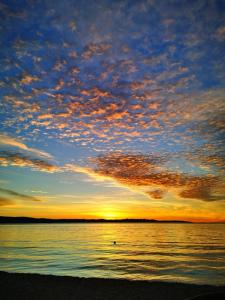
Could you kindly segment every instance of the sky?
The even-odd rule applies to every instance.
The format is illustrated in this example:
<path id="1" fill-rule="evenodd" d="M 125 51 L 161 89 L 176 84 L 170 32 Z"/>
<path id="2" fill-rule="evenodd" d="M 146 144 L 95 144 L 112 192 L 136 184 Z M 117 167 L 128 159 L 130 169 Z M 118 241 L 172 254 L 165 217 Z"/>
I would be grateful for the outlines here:
<path id="1" fill-rule="evenodd" d="M 225 221 L 225 188 L 224 165 L 225 149 L 224 145 L 225 129 L 225 2 L 221 0 L 137 0 L 85 0 L 1 1 L 0 6 L 0 65 L 0 215 L 60 218 L 143 218 L 164 220 Z"/>

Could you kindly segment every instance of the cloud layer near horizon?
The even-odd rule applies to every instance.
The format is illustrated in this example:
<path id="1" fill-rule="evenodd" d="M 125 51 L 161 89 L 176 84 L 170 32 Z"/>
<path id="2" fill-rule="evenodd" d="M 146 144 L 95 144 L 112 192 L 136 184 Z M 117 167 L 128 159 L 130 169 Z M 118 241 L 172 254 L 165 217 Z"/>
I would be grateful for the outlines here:
<path id="1" fill-rule="evenodd" d="M 166 159 L 152 155 L 141 155 L 112 153 L 107 155 L 97 157 L 96 164 L 95 173 L 99 175 L 108 177 L 114 179 L 123 184 L 129 186 L 143 187 L 147 188 L 146 192 L 151 198 L 158 199 L 163 198 L 164 194 L 171 190 L 175 192 L 179 197 L 189 199 L 197 199 L 207 201 L 225 200 L 225 187 L 223 178 L 216 175 L 209 174 L 201 175 L 195 175 L 186 173 L 179 171 L 169 170 L 166 166 Z"/>
<path id="2" fill-rule="evenodd" d="M 190 199 L 197 199 L 205 201 L 210 201 L 225 200 L 225 183 L 221 173 L 216 174 L 208 173 L 197 175 L 185 172 L 180 167 L 170 168 L 168 163 L 179 158 L 177 155 L 171 156 L 171 154 L 147 154 L 140 154 L 115 152 L 90 158 L 89 163 L 85 166 L 80 166 L 73 163 L 58 166 L 43 159 L 39 159 L 33 156 L 29 156 L 25 154 L 8 150 L 0 152 L 0 166 L 7 166 L 28 167 L 34 170 L 53 173 L 58 172 L 68 172 L 85 174 L 94 180 L 103 182 L 109 180 L 118 182 L 122 186 L 130 188 L 135 188 L 142 193 L 144 193 L 153 199 L 162 199 L 168 191 L 172 191 L 176 195 L 181 198 Z M 212 161 L 209 158 L 209 163 Z M 1 192 L 5 189 L 0 189 Z M 216 162 L 219 161 L 217 157 Z"/>

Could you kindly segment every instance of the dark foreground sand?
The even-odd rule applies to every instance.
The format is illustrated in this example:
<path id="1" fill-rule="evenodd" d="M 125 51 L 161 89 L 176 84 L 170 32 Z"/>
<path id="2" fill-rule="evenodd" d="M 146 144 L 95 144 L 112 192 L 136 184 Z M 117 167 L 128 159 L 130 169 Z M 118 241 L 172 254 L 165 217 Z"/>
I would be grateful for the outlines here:
<path id="1" fill-rule="evenodd" d="M 180 300 L 192 298 L 194 296 L 209 293 L 220 293 L 220 294 L 208 296 L 207 300 L 210 299 L 220 300 L 225 299 L 225 291 L 225 286 L 219 287 L 187 284 L 141 281 L 116 280 L 112 279 L 102 279 L 92 278 L 88 279 L 84 278 L 79 278 L 64 276 L 41 275 L 35 274 L 23 274 L 0 272 L 0 299 L 5 300 L 9 299 L 22 300 L 43 300 L 59 300 L 79 300 L 83 299 L 98 300 L 106 300 L 110 299 L 117 300 L 123 299 L 130 300 L 138 299 L 143 300 L 147 299 L 150 300 Z"/>

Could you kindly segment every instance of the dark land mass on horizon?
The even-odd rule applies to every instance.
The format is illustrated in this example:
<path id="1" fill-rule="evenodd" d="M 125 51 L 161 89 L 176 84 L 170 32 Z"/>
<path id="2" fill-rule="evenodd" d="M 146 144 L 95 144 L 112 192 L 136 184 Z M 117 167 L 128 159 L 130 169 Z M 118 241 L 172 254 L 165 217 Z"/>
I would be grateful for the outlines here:
<path id="1" fill-rule="evenodd" d="M 147 219 L 128 219 L 130 218 L 122 219 L 64 219 L 58 219 L 42 218 L 22 217 L 10 217 L 0 216 L 0 224 L 4 224 L 33 223 L 191 223 L 193 222 L 178 220 L 167 220 L 161 221 L 163 220 Z"/>
<path id="2" fill-rule="evenodd" d="M 200 285 L 171 282 L 141 281 L 140 280 L 132 281 L 121 279 L 86 278 L 82 278 L 66 276 L 60 276 L 33 274 L 14 273 L 9 273 L 0 271 L 0 299 L 9 300 L 15 299 L 20 300 L 28 299 L 37 300 L 65 300 L 84 300 L 88 299 L 93 300 L 122 300 L 127 299 L 132 300 L 136 300 L 140 299 L 145 300 L 186 300 L 196 296 L 203 295 L 199 298 L 195 300 L 220 300 L 224 299 L 225 291 L 225 286 L 218 286 Z"/>
<path id="3" fill-rule="evenodd" d="M 64 218 L 60 219 L 42 218 L 22 217 L 18 217 L 0 216 L 0 224 L 24 224 L 29 223 L 27 224 L 34 223 L 185 223 L 189 224 L 202 223 L 206 224 L 205 223 L 209 224 L 218 223 L 225 224 L 225 222 L 194 222 L 182 220 L 167 220 L 145 219 L 131 219 L 127 218 L 123 219 L 66 219 Z"/>

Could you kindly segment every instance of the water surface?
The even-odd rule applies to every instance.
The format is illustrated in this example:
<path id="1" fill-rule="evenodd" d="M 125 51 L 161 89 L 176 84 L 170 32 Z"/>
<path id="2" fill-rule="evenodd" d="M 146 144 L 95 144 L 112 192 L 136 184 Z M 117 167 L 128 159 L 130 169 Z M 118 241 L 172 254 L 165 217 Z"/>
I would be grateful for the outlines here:
<path id="1" fill-rule="evenodd" d="M 130 224 L 122 223 L 97 223 L 87 224 L 48 224 L 0 225 L 0 269 L 12 272 L 21 272 L 89 277 L 125 278 L 135 280 L 152 280 L 185 282 L 201 284 L 210 284 L 221 285 L 225 284 L 225 224 L 158 224 L 150 223 L 146 224 L 134 223 Z M 115 246 L 112 241 L 118 242 Z"/>

